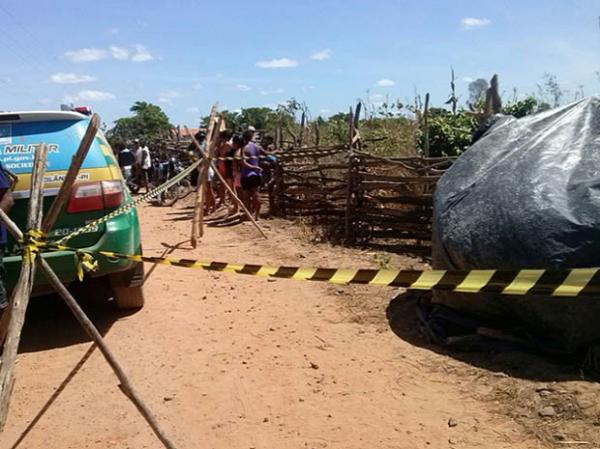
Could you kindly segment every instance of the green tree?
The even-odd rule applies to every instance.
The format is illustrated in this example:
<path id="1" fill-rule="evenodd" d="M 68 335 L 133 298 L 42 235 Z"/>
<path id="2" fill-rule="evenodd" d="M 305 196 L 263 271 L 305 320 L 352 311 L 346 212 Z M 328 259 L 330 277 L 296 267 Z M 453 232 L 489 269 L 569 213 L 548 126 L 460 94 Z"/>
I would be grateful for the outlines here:
<path id="1" fill-rule="evenodd" d="M 227 128 L 237 132 L 241 132 L 252 126 L 259 130 L 263 130 L 268 134 L 273 134 L 279 122 L 285 128 L 287 125 L 290 129 L 294 128 L 295 123 L 293 115 L 284 108 L 277 108 L 276 110 L 266 107 L 252 107 L 248 108 L 244 108 L 238 111 L 231 111 L 225 110 L 221 112 L 225 121 Z M 200 127 L 208 127 L 208 116 L 201 118 Z"/>
<path id="2" fill-rule="evenodd" d="M 116 120 L 114 127 L 107 132 L 107 136 L 111 144 L 127 142 L 137 138 L 147 140 L 152 140 L 160 136 L 161 133 L 168 133 L 172 128 L 167 115 L 162 110 L 159 106 L 142 101 L 136 101 L 129 110 L 135 114 L 131 117 L 124 117 Z"/>
<path id="3" fill-rule="evenodd" d="M 525 117 L 525 116 L 533 114 L 538 111 L 538 101 L 532 95 L 522 100 L 516 100 L 509 103 L 505 105 L 502 109 L 502 113 L 507 115 L 511 115 L 517 118 Z"/>
<path id="4" fill-rule="evenodd" d="M 473 134 L 476 129 L 478 124 L 476 118 L 471 114 L 465 111 L 460 111 L 455 115 L 446 109 L 433 107 L 429 109 L 429 141 L 430 155 L 434 157 L 441 156 L 451 156 L 460 155 L 471 143 Z M 423 135 L 421 129 L 418 133 L 419 147 L 423 149 Z"/>

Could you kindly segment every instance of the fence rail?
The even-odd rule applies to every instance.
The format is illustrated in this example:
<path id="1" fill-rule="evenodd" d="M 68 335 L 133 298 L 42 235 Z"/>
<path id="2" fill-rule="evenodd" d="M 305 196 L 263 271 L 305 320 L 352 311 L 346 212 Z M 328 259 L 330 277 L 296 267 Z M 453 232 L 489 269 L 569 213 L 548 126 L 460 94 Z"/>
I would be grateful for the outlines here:
<path id="1" fill-rule="evenodd" d="M 422 252 L 429 252 L 431 243 L 431 226 L 433 210 L 433 195 L 437 182 L 446 169 L 450 167 L 455 158 L 425 158 L 421 157 L 387 158 L 356 150 L 350 151 L 348 145 L 335 154 L 314 155 L 310 157 L 294 156 L 294 151 L 287 152 L 280 160 L 274 174 L 273 206 L 275 215 L 288 218 L 303 217 L 313 224 L 322 226 L 328 239 L 354 244 L 374 244 L 380 247 L 395 247 Z"/>

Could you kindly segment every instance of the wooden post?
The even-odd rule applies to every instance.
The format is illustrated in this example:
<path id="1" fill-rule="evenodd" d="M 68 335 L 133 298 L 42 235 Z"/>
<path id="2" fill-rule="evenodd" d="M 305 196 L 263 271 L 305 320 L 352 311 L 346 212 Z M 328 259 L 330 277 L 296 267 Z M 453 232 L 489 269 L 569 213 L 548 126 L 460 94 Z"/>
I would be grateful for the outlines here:
<path id="1" fill-rule="evenodd" d="M 498 75 L 494 74 L 490 81 L 490 87 L 486 90 L 485 97 L 484 109 L 483 113 L 479 114 L 479 119 L 481 125 L 492 115 L 500 112 L 502 106 L 501 99 L 499 93 Z"/>
<path id="2" fill-rule="evenodd" d="M 362 102 L 360 101 L 359 101 L 356 106 L 356 107 L 353 120 L 355 120 L 354 121 L 353 125 L 356 131 L 358 128 L 360 117 L 361 110 L 362 106 Z"/>
<path id="3" fill-rule="evenodd" d="M 451 84 L 450 82 L 451 90 L 451 95 L 449 99 L 446 104 L 451 104 L 452 114 L 456 116 L 456 114 L 458 99 L 456 95 L 455 76 L 454 70 L 452 66 L 451 68 Z"/>
<path id="4" fill-rule="evenodd" d="M 315 146 L 318 147 L 320 143 L 320 127 L 318 119 L 314 124 L 315 138 Z"/>
<path id="5" fill-rule="evenodd" d="M 8 413 L 9 405 L 14 383 L 14 372 L 21 334 L 26 312 L 34 282 L 36 253 L 25 247 L 22 257 L 21 271 L 10 301 L 10 313 L 6 335 L 6 339 L 2 355 L 2 363 L 0 367 L 0 433 L 4 428 Z M 27 223 L 27 230 L 39 230 L 42 224 L 43 202 L 43 183 L 46 165 L 47 153 L 47 145 L 43 142 L 35 153 L 31 185 Z"/>
<path id="6" fill-rule="evenodd" d="M 298 142 L 298 146 L 301 148 L 304 142 L 304 132 L 306 116 L 306 113 L 303 109 L 302 113 L 301 118 L 299 135 Z"/>
<path id="7" fill-rule="evenodd" d="M 352 236 L 352 222 L 353 214 L 352 199 L 353 189 L 354 167 L 354 143 L 353 143 L 355 131 L 352 107 L 350 107 L 348 120 L 349 124 L 349 133 L 348 137 L 349 153 L 346 198 L 345 223 L 344 239 L 346 244 L 350 244 L 353 239 Z"/>
<path id="8" fill-rule="evenodd" d="M 52 228 L 59 214 L 62 210 L 71 192 L 72 187 L 75 182 L 81 166 L 89 150 L 98 131 L 100 120 L 98 115 L 94 114 L 91 119 L 77 151 L 73 157 L 68 171 L 61 185 L 60 189 L 43 221 L 42 228 L 43 232 L 48 233 Z"/>
<path id="9" fill-rule="evenodd" d="M 208 166 L 204 163 L 199 166 L 200 172 L 198 179 L 198 184 L 196 194 L 194 213 L 192 223 L 191 244 L 193 248 L 197 247 L 199 237 L 201 237 L 203 233 L 200 223 L 203 218 L 204 200 L 204 186 L 208 172 Z M 216 115 L 216 105 L 213 105 L 210 112 L 208 130 L 205 143 L 205 154 L 209 151 L 211 143 L 212 135 L 214 131 L 214 119 Z M 199 145 L 197 150 L 201 152 Z"/>
<path id="10" fill-rule="evenodd" d="M 281 150 L 283 142 L 282 141 L 282 135 L 281 118 L 278 122 L 275 133 L 275 146 L 277 150 Z"/>
<path id="11" fill-rule="evenodd" d="M 223 122 L 223 118 L 221 114 L 211 132 L 210 142 L 207 135 L 206 153 L 203 160 L 201 176 L 199 177 L 202 183 L 200 193 L 201 191 L 199 213 L 199 236 L 203 238 L 204 232 L 204 217 L 205 203 L 207 195 L 208 176 L 211 167 L 212 168 L 215 173 L 216 171 L 211 161 L 214 156 L 214 148 L 218 133 L 221 129 Z"/>
<path id="12" fill-rule="evenodd" d="M 429 140 L 429 125 L 428 120 L 429 106 L 430 94 L 426 92 L 425 99 L 424 109 L 423 116 L 423 154 L 425 158 L 430 157 Z"/>

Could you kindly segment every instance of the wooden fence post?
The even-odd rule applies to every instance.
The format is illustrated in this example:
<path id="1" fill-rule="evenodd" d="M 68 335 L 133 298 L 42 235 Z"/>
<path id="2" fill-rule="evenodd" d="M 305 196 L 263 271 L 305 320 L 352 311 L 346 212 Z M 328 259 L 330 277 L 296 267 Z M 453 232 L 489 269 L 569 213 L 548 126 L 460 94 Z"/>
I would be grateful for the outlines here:
<path id="1" fill-rule="evenodd" d="M 2 354 L 2 363 L 0 367 L 0 432 L 3 430 L 7 419 L 10 400 L 14 384 L 14 372 L 21 334 L 27 308 L 33 286 L 36 269 L 35 260 L 37 253 L 25 247 L 22 257 L 21 271 L 10 301 L 10 313 L 4 348 Z M 31 184 L 27 225 L 27 230 L 40 230 L 42 224 L 43 202 L 43 188 L 48 148 L 43 142 L 35 153 Z"/>
<path id="2" fill-rule="evenodd" d="M 430 157 L 429 138 L 429 121 L 428 123 L 429 115 L 429 106 L 430 94 L 426 92 L 425 99 L 424 109 L 423 116 L 423 154 L 426 158 Z"/>
<path id="3" fill-rule="evenodd" d="M 348 160 L 347 185 L 345 211 L 345 223 L 344 240 L 346 244 L 352 243 L 353 239 L 352 224 L 354 212 L 353 203 L 354 173 L 354 145 L 355 125 L 352 107 L 350 107 L 349 114 L 349 130 L 348 143 L 349 147 Z"/>

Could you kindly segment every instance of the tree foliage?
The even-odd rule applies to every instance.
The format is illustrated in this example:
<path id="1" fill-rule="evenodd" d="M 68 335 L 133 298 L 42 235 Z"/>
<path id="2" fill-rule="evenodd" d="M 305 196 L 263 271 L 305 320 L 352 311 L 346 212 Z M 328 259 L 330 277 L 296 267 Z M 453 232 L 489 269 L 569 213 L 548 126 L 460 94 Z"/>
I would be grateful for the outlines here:
<path id="1" fill-rule="evenodd" d="M 252 126 L 269 134 L 273 134 L 279 123 L 284 130 L 287 127 L 293 130 L 295 126 L 296 122 L 294 114 L 298 109 L 298 104 L 294 98 L 274 109 L 267 107 L 255 107 L 245 108 L 235 111 L 225 110 L 221 112 L 225 121 L 227 128 L 237 132 L 241 132 Z M 200 127 L 207 127 L 209 116 L 201 118 Z"/>
<path id="2" fill-rule="evenodd" d="M 163 133 L 168 133 L 172 128 L 168 117 L 159 106 L 142 101 L 136 101 L 129 110 L 135 114 L 130 117 L 124 117 L 116 120 L 114 127 L 107 132 L 107 136 L 111 144 L 120 143 L 125 143 L 134 139 L 152 140 L 158 137 Z"/>
<path id="3" fill-rule="evenodd" d="M 509 103 L 505 105 L 502 109 L 502 113 L 507 115 L 511 115 L 517 118 L 521 118 L 533 114 L 538 111 L 538 101 L 533 96 L 529 96 L 522 100 L 516 100 Z"/>
<path id="4" fill-rule="evenodd" d="M 469 99 L 468 103 L 471 105 L 475 105 L 483 99 L 485 93 L 489 86 L 488 81 L 482 78 L 473 81 L 468 84 Z"/>
<path id="5" fill-rule="evenodd" d="M 477 128 L 478 124 L 477 120 L 473 114 L 463 110 L 458 111 L 457 114 L 453 114 L 448 110 L 441 108 L 430 108 L 428 121 L 429 127 L 429 152 L 432 157 L 460 155 L 471 143 L 473 134 Z M 423 148 L 423 143 L 424 135 L 421 128 L 417 134 L 420 148 Z"/>

